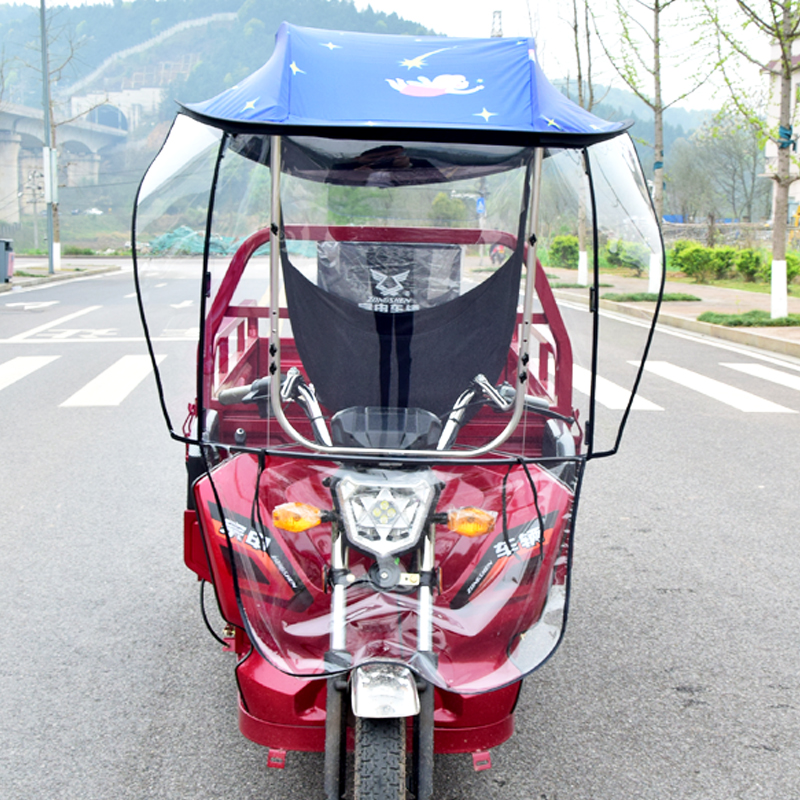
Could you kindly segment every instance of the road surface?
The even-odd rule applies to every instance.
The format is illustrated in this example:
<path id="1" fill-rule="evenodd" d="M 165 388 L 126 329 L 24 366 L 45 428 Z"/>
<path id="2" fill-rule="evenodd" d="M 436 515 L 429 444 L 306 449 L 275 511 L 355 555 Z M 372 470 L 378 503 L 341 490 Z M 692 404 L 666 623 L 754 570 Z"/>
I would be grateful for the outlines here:
<path id="1" fill-rule="evenodd" d="M 800 362 L 675 332 L 658 333 L 640 392 L 645 403 L 632 413 L 619 455 L 589 464 L 578 518 L 571 613 L 565 642 L 554 658 L 524 684 L 514 739 L 492 752 L 493 769 L 475 774 L 468 755 L 436 758 L 437 800 L 617 800 L 621 798 L 744 800 L 800 795 L 799 535 Z M 0 634 L 0 791 L 4 798 L 308 799 L 322 796 L 322 756 L 290 753 L 285 771 L 267 770 L 265 752 L 237 732 L 234 663 L 206 633 L 198 609 L 198 584 L 182 564 L 183 449 L 167 437 L 138 322 L 130 272 L 4 294 L 0 300 L 0 405 L 3 415 L 1 603 L 4 621 Z M 178 386 L 191 385 L 193 299 L 182 282 L 164 282 L 155 351 Z M 612 355 L 600 362 L 606 401 L 636 373 L 627 342 L 641 334 L 634 322 L 603 317 L 603 333 Z"/>

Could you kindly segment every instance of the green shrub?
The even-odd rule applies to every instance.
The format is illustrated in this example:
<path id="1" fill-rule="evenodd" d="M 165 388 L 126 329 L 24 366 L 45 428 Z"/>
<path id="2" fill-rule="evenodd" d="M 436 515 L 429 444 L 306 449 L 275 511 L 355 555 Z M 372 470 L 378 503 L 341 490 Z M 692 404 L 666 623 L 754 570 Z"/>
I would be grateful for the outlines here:
<path id="1" fill-rule="evenodd" d="M 63 254 L 69 256 L 94 255 L 95 251 L 91 248 L 69 245 L 64 247 Z"/>
<path id="2" fill-rule="evenodd" d="M 800 255 L 790 251 L 786 253 L 787 283 L 792 283 L 800 274 Z M 758 272 L 758 278 L 768 283 L 771 282 L 771 260 L 766 260 L 761 265 Z"/>
<path id="3" fill-rule="evenodd" d="M 577 236 L 571 235 L 560 235 L 554 237 L 549 248 L 549 265 L 555 267 L 562 267 L 572 269 L 577 269 L 579 258 L 579 242 Z"/>
<path id="4" fill-rule="evenodd" d="M 737 252 L 736 248 L 729 246 L 719 246 L 712 249 L 712 267 L 715 279 L 722 280 L 729 277 L 731 273 L 735 270 Z"/>
<path id="5" fill-rule="evenodd" d="M 633 270 L 638 278 L 642 272 L 649 267 L 650 250 L 644 245 L 639 243 L 629 242 L 620 239 L 608 243 L 605 247 L 605 258 L 610 266 L 627 268 Z"/>
<path id="6" fill-rule="evenodd" d="M 793 283 L 800 275 L 800 255 L 794 252 L 787 252 L 786 256 L 787 264 L 787 283 Z"/>
<path id="7" fill-rule="evenodd" d="M 715 272 L 715 266 L 714 253 L 713 249 L 697 244 L 693 244 L 682 250 L 680 256 L 681 270 L 686 276 L 694 278 L 696 283 L 707 283 L 708 281 Z"/>
<path id="8" fill-rule="evenodd" d="M 762 257 L 760 251 L 749 248 L 739 250 L 735 260 L 735 268 L 745 281 L 753 282 L 758 278 L 762 268 Z"/>
<path id="9" fill-rule="evenodd" d="M 672 268 L 679 271 L 683 271 L 681 260 L 681 255 L 683 251 L 689 247 L 693 247 L 697 245 L 697 243 L 690 240 L 677 240 L 668 255 L 669 255 L 669 263 Z"/>

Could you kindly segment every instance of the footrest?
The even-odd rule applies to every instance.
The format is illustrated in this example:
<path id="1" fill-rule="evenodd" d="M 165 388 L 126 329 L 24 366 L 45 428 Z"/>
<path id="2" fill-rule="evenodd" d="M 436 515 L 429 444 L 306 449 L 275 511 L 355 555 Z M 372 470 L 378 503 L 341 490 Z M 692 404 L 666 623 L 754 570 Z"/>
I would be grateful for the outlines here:
<path id="1" fill-rule="evenodd" d="M 489 751 L 481 751 L 472 753 L 473 767 L 476 772 L 483 771 L 491 769 L 491 755 Z"/>

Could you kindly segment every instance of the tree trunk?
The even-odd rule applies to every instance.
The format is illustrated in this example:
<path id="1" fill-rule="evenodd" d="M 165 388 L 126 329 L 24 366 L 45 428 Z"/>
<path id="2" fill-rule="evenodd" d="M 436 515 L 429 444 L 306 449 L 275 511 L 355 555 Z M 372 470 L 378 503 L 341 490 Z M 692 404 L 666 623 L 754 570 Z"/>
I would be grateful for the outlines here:
<path id="1" fill-rule="evenodd" d="M 789 143 L 779 135 L 773 224 L 771 279 L 771 315 L 773 319 L 785 316 L 788 312 L 786 253 L 789 188 L 792 182 L 790 171 L 791 163 Z M 788 3 L 783 8 L 781 46 L 782 50 L 781 69 L 779 126 L 784 131 L 791 130 L 792 117 L 791 110 L 792 70 L 791 10 Z"/>
<path id="2" fill-rule="evenodd" d="M 654 18 L 653 35 L 654 57 L 654 101 L 653 105 L 654 117 L 654 186 L 653 199 L 659 228 L 661 226 L 663 217 L 663 185 L 664 181 L 663 158 L 663 110 L 660 68 L 660 18 L 661 8 L 659 0 L 655 0 L 653 7 Z"/>

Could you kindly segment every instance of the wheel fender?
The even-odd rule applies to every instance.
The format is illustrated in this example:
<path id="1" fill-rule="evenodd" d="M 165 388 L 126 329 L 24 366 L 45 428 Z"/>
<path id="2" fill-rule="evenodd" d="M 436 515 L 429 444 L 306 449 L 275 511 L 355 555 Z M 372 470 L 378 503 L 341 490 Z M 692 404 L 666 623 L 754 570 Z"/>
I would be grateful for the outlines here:
<path id="1" fill-rule="evenodd" d="M 414 674 L 405 666 L 397 664 L 374 663 L 360 666 L 354 670 L 351 676 L 351 687 L 352 709 L 355 717 L 380 718 L 395 718 L 415 716 L 421 710 Z"/>

